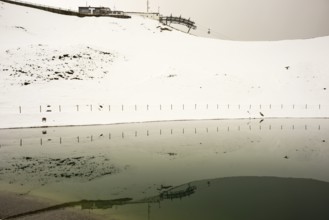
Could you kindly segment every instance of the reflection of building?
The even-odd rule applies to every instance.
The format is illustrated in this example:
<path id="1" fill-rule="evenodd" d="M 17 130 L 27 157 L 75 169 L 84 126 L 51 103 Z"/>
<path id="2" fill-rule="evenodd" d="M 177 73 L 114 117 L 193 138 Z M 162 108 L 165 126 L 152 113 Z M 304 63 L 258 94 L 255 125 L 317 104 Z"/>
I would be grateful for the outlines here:
<path id="1" fill-rule="evenodd" d="M 128 202 L 132 200 L 131 198 L 121 198 L 123 199 L 109 200 L 83 200 L 77 203 L 74 203 L 74 205 L 81 205 L 81 208 L 84 209 L 107 209 L 111 208 L 115 205 L 124 205 L 128 203 Z"/>

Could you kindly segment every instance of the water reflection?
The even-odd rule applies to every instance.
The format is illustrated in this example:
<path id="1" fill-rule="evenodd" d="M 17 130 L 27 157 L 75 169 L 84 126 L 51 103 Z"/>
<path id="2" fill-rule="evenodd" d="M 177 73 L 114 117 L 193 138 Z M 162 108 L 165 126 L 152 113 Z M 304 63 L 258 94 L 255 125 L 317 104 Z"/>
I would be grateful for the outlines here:
<path id="1" fill-rule="evenodd" d="M 298 202 L 282 202 L 301 197 L 305 204 L 311 205 L 306 201 L 312 201 L 320 209 L 320 203 L 329 197 L 327 184 L 329 177 L 327 170 L 329 166 L 329 147 L 328 143 L 329 125 L 328 120 L 313 119 L 285 120 L 236 120 L 173 122 L 101 126 L 0 130 L 0 188 L 13 190 L 25 194 L 50 197 L 60 204 L 72 204 L 72 201 L 84 201 L 82 207 L 107 207 L 105 200 L 111 208 L 111 202 L 129 198 L 124 204 L 114 204 L 115 209 L 98 210 L 94 208 L 94 213 L 100 213 L 104 216 L 113 216 L 117 219 L 146 219 L 153 215 L 158 219 L 199 219 L 207 213 L 208 219 L 240 219 L 249 213 L 254 219 L 259 217 L 257 213 L 272 213 L 273 206 L 289 214 L 280 204 L 284 204 L 289 207 Z M 271 208 L 256 208 L 261 200 Z M 314 208 L 320 216 L 327 214 Z M 298 204 L 292 212 L 297 214 Z M 280 215 L 280 219 L 284 219 L 284 215 Z M 255 204 L 251 206 L 253 199 Z"/>
<path id="2" fill-rule="evenodd" d="M 139 200 L 135 201 L 131 198 L 125 198 L 109 200 L 84 200 L 60 204 L 41 209 L 10 216 L 4 219 L 11 219 L 29 216 L 60 209 L 71 207 L 78 207 L 89 210 L 100 210 L 108 216 L 117 217 L 112 219 L 237 219 L 303 219 L 327 219 L 329 216 L 329 211 L 327 205 L 329 202 L 329 183 L 310 179 L 266 177 L 231 177 L 197 181 L 166 190 L 157 195 Z M 133 214 L 133 218 L 128 218 L 129 214 Z M 140 211 L 136 212 L 137 207 Z"/>

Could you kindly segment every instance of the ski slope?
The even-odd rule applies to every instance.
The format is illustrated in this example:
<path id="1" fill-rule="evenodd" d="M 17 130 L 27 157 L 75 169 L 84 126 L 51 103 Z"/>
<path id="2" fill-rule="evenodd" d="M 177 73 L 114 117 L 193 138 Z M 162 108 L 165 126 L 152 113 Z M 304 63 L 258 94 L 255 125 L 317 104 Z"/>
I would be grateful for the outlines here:
<path id="1" fill-rule="evenodd" d="M 78 125 L 122 123 L 171 120 L 252 118 L 329 117 L 329 37 L 325 37 L 305 40 L 295 40 L 272 42 L 237 42 L 203 38 L 190 35 L 174 30 L 169 31 L 161 30 L 162 25 L 156 21 L 138 17 L 130 19 L 120 19 L 104 17 L 81 18 L 55 14 L 43 11 L 0 2 L 0 128 Z"/>

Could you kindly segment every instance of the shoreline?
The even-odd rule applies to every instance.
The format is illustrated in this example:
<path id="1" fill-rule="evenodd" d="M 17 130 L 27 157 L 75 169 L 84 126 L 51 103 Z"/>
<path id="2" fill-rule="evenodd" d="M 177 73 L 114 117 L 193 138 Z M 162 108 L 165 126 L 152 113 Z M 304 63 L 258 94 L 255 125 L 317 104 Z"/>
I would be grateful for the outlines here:
<path id="1" fill-rule="evenodd" d="M 10 219 L 14 216 L 22 214 L 45 208 L 52 206 L 54 201 L 51 201 L 44 198 L 34 196 L 26 195 L 20 195 L 13 192 L 0 190 L 0 220 Z M 41 220 L 45 219 L 50 220 L 64 219 L 77 220 L 97 220 L 102 219 L 94 214 L 88 214 L 84 212 L 77 209 L 69 208 L 64 208 L 66 209 L 61 209 L 44 212 L 28 215 L 24 215 L 20 217 L 12 218 L 14 219 L 18 219 L 22 218 L 26 220 L 32 219 L 35 220 Z"/>
<path id="2" fill-rule="evenodd" d="M 47 128 L 60 128 L 81 127 L 104 126 L 115 125 L 121 125 L 142 124 L 164 123 L 173 122 L 187 122 L 208 121 L 226 121 L 233 120 L 231 121 L 242 120 L 247 121 L 247 120 L 251 121 L 252 120 L 299 120 L 303 119 L 307 120 L 311 119 L 322 120 L 328 120 L 329 118 L 329 117 L 260 117 L 246 118 L 242 117 L 240 118 L 219 118 L 191 119 L 187 119 L 159 120 L 155 120 L 147 121 L 149 120 L 141 121 L 122 122 L 104 123 L 99 123 L 91 124 L 93 123 L 81 124 L 53 125 L 37 126 L 39 125 L 33 126 L 9 127 L 0 127 L 0 130 L 5 130 L 26 129 Z"/>

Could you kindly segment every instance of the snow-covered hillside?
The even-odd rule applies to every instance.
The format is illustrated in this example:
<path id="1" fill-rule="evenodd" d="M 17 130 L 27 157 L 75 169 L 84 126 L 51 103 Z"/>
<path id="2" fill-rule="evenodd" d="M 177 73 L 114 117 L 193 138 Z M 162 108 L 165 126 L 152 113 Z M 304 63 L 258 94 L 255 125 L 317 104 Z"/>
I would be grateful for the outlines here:
<path id="1" fill-rule="evenodd" d="M 104 17 L 81 18 L 56 14 L 0 2 L 0 127 L 16 127 L 97 124 L 167 120 L 227 118 L 305 117 L 329 117 L 329 37 L 315 39 L 273 42 L 236 42 L 207 39 L 188 35 L 181 32 L 164 30 L 162 25 L 155 21 L 137 17 L 128 20 Z"/>

